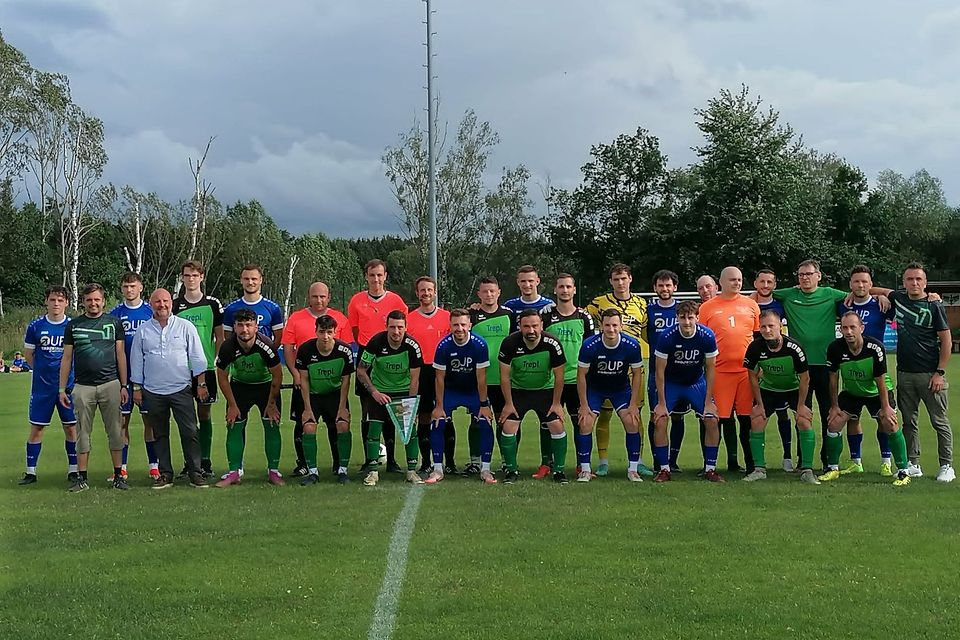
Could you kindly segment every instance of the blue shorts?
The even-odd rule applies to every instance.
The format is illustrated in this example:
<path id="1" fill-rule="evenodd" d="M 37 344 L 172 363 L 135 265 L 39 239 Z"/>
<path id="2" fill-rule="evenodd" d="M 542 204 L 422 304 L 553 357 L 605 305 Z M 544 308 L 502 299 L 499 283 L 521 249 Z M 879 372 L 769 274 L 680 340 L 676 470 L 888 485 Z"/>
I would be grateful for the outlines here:
<path id="1" fill-rule="evenodd" d="M 478 392 L 468 393 L 460 392 L 449 389 L 444 389 L 443 410 L 447 417 L 451 417 L 455 408 L 463 406 L 473 416 L 479 415 L 480 405 L 480 401 Z"/>
<path id="2" fill-rule="evenodd" d="M 702 378 L 691 385 L 682 385 L 665 381 L 665 404 L 669 413 L 684 414 L 692 409 L 698 417 L 703 417 L 706 398 L 706 380 Z"/>
<path id="3" fill-rule="evenodd" d="M 121 410 L 120 408 L 121 415 L 129 415 L 132 413 L 132 409 L 134 405 L 133 398 L 133 384 L 129 383 L 127 386 L 127 390 L 128 398 L 126 402 L 121 404 Z M 142 404 L 137 407 L 141 415 L 149 413 L 146 407 L 146 399 L 144 396 Z"/>
<path id="4" fill-rule="evenodd" d="M 31 425 L 42 427 L 48 426 L 51 421 L 55 408 L 63 425 L 71 425 L 77 422 L 73 405 L 64 408 L 59 402 L 59 390 L 50 391 L 44 390 L 31 393 L 29 405 L 28 418 Z"/>
<path id="5" fill-rule="evenodd" d="M 605 400 L 609 400 L 615 411 L 620 411 L 630 404 L 632 390 L 628 387 L 615 391 L 607 391 L 594 389 L 587 387 L 587 403 L 590 410 L 596 414 L 599 414 Z"/>

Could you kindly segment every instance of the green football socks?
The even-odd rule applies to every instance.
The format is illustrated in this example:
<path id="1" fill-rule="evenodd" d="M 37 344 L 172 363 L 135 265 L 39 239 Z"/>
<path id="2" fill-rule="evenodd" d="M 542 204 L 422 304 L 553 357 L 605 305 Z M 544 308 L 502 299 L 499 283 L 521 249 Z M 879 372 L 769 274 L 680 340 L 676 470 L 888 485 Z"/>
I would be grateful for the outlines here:
<path id="1" fill-rule="evenodd" d="M 369 427 L 366 443 L 366 457 L 368 465 L 371 470 L 376 470 L 379 465 L 379 452 L 380 440 L 383 428 L 383 421 L 370 420 Z"/>
<path id="2" fill-rule="evenodd" d="M 500 443 L 502 455 L 508 471 L 517 471 L 517 439 L 516 434 L 501 433 Z"/>
<path id="3" fill-rule="evenodd" d="M 200 450 L 201 462 L 209 462 L 211 458 L 213 436 L 212 419 L 198 420 L 198 435 Z"/>
<path id="4" fill-rule="evenodd" d="M 228 425 L 226 437 L 226 452 L 230 471 L 238 471 L 242 466 L 244 451 L 244 431 L 246 424 L 246 420 L 236 420 L 232 426 Z"/>
<path id="5" fill-rule="evenodd" d="M 281 437 L 279 424 L 263 418 L 262 422 L 264 430 L 264 449 L 268 464 L 268 469 L 274 470 L 278 470 L 281 452 Z"/>
<path id="6" fill-rule="evenodd" d="M 317 444 L 317 436 L 315 432 L 313 433 L 304 433 L 302 437 L 302 443 L 305 461 L 308 469 L 315 469 L 317 466 L 317 453 L 318 449 Z"/>
<path id="7" fill-rule="evenodd" d="M 757 432 L 751 431 L 749 438 L 750 449 L 755 468 L 756 467 L 766 468 L 765 457 L 765 432 L 761 431 Z"/>
<path id="8" fill-rule="evenodd" d="M 812 469 L 815 446 L 815 434 L 811 428 L 806 430 L 800 430 L 798 435 L 800 446 L 801 459 L 799 465 L 801 469 Z"/>
<path id="9" fill-rule="evenodd" d="M 895 463 L 899 470 L 905 470 L 909 466 L 909 462 L 907 454 L 905 439 L 901 430 L 898 429 L 896 432 L 888 434 L 888 440 Z"/>
<path id="10" fill-rule="evenodd" d="M 556 473 L 562 473 L 564 470 L 568 444 L 568 439 L 566 433 L 562 432 L 558 434 L 551 433 L 547 430 L 550 440 L 553 465 L 553 471 Z"/>
<path id="11" fill-rule="evenodd" d="M 339 458 L 338 463 L 340 468 L 344 470 L 349 466 L 352 450 L 352 436 L 350 431 L 348 431 L 337 434 L 337 445 Z"/>

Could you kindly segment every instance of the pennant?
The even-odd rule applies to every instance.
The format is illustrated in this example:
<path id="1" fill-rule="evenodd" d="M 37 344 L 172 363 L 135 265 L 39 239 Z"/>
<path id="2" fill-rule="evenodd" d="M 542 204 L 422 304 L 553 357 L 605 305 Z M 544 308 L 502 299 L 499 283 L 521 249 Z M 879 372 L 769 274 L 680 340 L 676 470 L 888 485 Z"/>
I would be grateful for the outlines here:
<path id="1" fill-rule="evenodd" d="M 411 438 L 417 429 L 417 412 L 419 404 L 419 396 L 407 396 L 393 398 L 386 406 L 388 412 L 395 426 L 399 432 L 404 445 L 408 444 Z"/>

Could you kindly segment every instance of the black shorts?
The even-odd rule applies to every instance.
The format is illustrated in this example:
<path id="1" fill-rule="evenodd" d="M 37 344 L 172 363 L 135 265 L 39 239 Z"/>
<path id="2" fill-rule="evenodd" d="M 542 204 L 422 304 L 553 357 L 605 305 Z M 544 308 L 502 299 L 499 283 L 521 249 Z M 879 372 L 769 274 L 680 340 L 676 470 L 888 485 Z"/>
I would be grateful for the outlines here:
<path id="1" fill-rule="evenodd" d="M 370 421 L 379 421 L 393 426 L 393 423 L 388 412 L 386 405 L 382 405 L 376 402 L 369 393 L 363 398 L 364 410 Z M 392 399 L 406 397 L 410 394 L 397 392 L 398 393 L 385 393 Z"/>
<path id="2" fill-rule="evenodd" d="M 505 406 L 505 399 L 501 388 L 499 384 L 488 385 L 487 392 L 494 416 L 498 419 L 502 412 Z"/>
<path id="3" fill-rule="evenodd" d="M 875 418 L 879 415 L 881 407 L 879 396 L 869 397 L 858 396 L 845 391 L 841 391 L 838 396 L 838 404 L 839 408 L 853 418 L 859 418 L 864 406 L 871 417 Z M 890 405 L 895 411 L 896 405 L 893 392 L 889 391 L 888 396 Z"/>
<path id="4" fill-rule="evenodd" d="M 240 420 L 246 420 L 251 409 L 256 406 L 259 410 L 263 417 L 269 400 L 271 387 L 272 383 L 268 382 L 262 383 L 252 384 L 230 381 L 231 389 L 240 412 Z M 282 404 L 278 396 L 277 401 L 278 410 Z"/>
<path id="5" fill-rule="evenodd" d="M 553 398 L 553 389 L 531 390 L 513 389 L 512 394 L 516 413 L 512 414 L 508 419 L 521 421 L 528 412 L 533 411 L 541 424 L 552 422 L 560 418 L 550 411 Z"/>
<path id="6" fill-rule="evenodd" d="M 323 423 L 328 427 L 335 427 L 340 404 L 340 390 L 325 394 L 311 394 L 310 399 L 312 412 L 317 421 Z"/>
<path id="7" fill-rule="evenodd" d="M 777 411 L 784 409 L 790 409 L 796 412 L 798 408 L 799 390 L 781 391 L 774 391 L 761 388 L 761 397 L 765 413 L 769 416 L 773 415 Z M 805 402 L 806 406 L 812 410 L 813 404 L 813 394 L 808 392 Z"/>
<path id="8" fill-rule="evenodd" d="M 420 397 L 418 408 L 418 415 L 429 414 L 434 410 L 436 403 L 435 368 L 431 365 L 423 364 L 419 370 L 419 374 L 418 393 Z"/>
<path id="9" fill-rule="evenodd" d="M 577 418 L 580 407 L 580 401 L 576 383 L 565 383 L 561 398 L 561 404 L 567 411 L 571 420 L 575 422 Z"/>
<path id="10" fill-rule="evenodd" d="M 208 394 L 208 399 L 202 402 L 197 399 L 197 404 L 208 405 L 215 404 L 218 398 L 218 386 L 216 370 L 207 370 L 204 375 L 204 380 Z M 193 376 L 191 383 L 191 387 L 194 398 L 197 398 L 198 387 L 197 386 L 197 378 Z"/>

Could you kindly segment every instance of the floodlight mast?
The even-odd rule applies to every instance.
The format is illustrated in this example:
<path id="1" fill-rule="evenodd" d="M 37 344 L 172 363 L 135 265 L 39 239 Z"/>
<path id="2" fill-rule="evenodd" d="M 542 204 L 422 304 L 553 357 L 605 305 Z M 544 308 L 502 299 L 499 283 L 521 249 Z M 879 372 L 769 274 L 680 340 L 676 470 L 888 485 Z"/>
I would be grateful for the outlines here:
<path id="1" fill-rule="evenodd" d="M 432 15 L 431 0 L 424 0 L 426 7 L 426 44 L 427 58 L 426 62 L 427 76 L 428 120 L 428 214 L 429 236 L 429 274 L 434 280 L 438 280 L 437 222 L 436 214 L 436 180 L 435 137 L 435 101 L 433 83 L 434 78 L 432 68 L 433 53 L 432 39 L 433 35 L 432 26 Z"/>

